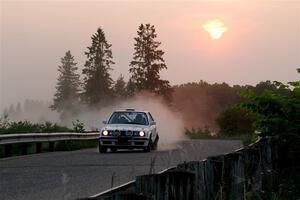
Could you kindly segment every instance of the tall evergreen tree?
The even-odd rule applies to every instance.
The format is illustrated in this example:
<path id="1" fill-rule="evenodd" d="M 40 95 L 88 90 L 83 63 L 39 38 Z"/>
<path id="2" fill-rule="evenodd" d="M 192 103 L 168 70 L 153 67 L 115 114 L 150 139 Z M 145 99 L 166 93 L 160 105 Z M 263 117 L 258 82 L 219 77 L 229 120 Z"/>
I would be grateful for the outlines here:
<path id="1" fill-rule="evenodd" d="M 153 25 L 147 24 L 141 24 L 138 29 L 137 34 L 138 36 L 133 39 L 135 39 L 134 50 L 135 50 L 134 54 L 133 59 L 130 64 L 130 70 L 129 70 L 132 75 L 131 79 L 136 86 L 136 90 L 139 91 L 146 90 L 169 98 L 171 94 L 171 88 L 168 80 L 161 80 L 159 72 L 164 69 L 168 69 L 163 58 L 164 52 L 159 49 L 161 42 L 156 41 L 157 34 Z"/>
<path id="2" fill-rule="evenodd" d="M 16 107 L 16 112 L 17 114 L 21 114 L 22 110 L 21 104 L 19 101 Z"/>
<path id="3" fill-rule="evenodd" d="M 134 96 L 134 93 L 136 89 L 135 85 L 136 86 L 132 79 L 133 78 L 130 78 L 126 85 L 126 95 L 127 97 L 131 97 Z"/>
<path id="4" fill-rule="evenodd" d="M 122 74 L 121 74 L 117 80 L 113 88 L 114 88 L 115 97 L 119 98 L 123 98 L 127 96 L 126 89 L 126 81 L 125 83 L 124 78 Z"/>
<path id="5" fill-rule="evenodd" d="M 87 56 L 87 60 L 84 66 L 83 73 L 85 75 L 84 80 L 84 85 L 83 100 L 91 106 L 95 106 L 106 102 L 113 96 L 113 92 L 112 87 L 113 81 L 108 71 L 111 70 L 111 65 L 115 63 L 112 61 L 113 55 L 112 57 L 111 45 L 106 40 L 105 35 L 102 29 L 98 28 L 96 33 L 91 37 L 92 41 L 92 45 L 88 49 L 88 51 L 84 54 Z"/>
<path id="6" fill-rule="evenodd" d="M 59 74 L 57 81 L 56 88 L 56 92 L 54 96 L 54 100 L 53 105 L 50 106 L 51 109 L 62 113 L 62 117 L 66 112 L 72 112 L 76 110 L 75 107 L 76 103 L 78 103 L 79 99 L 80 75 L 75 72 L 79 69 L 76 66 L 77 63 L 74 62 L 74 57 L 72 56 L 70 51 L 66 51 L 65 55 L 61 60 L 61 64 L 58 68 Z"/>
<path id="7" fill-rule="evenodd" d="M 10 117 L 15 115 L 15 108 L 13 104 L 12 103 L 9 107 L 8 112 L 8 116 L 10 116 Z"/>

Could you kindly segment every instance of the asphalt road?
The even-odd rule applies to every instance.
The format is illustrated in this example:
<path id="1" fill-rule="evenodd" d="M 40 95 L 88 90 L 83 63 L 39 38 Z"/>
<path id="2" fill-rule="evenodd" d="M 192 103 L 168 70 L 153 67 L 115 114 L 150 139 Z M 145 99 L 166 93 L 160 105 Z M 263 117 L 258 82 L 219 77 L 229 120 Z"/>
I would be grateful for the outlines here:
<path id="1" fill-rule="evenodd" d="M 158 172 L 164 169 L 175 165 L 184 161 L 197 160 L 202 160 L 208 156 L 227 153 L 242 147 L 242 143 L 237 140 L 233 141 L 227 140 L 189 140 L 178 143 L 170 149 L 162 149 L 167 146 L 161 144 L 160 150 L 151 153 L 147 153 L 136 151 L 125 151 L 114 153 L 99 154 L 97 149 L 91 149 L 69 152 L 58 152 L 38 154 L 25 156 L 0 159 L 0 200 L 36 200 L 45 199 L 49 200 L 70 199 L 74 199 L 93 195 L 110 188 L 127 182 L 134 179 L 134 176 L 149 173 L 151 161 L 154 161 L 154 171 Z"/>

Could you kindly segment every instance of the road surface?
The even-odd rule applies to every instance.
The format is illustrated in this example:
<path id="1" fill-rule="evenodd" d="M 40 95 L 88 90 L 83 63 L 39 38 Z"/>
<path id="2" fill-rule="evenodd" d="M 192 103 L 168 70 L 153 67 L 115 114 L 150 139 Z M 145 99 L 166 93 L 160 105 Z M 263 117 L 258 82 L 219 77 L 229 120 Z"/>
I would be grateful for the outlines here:
<path id="1" fill-rule="evenodd" d="M 162 150 L 165 145 L 161 144 L 158 151 L 147 153 L 136 151 L 124 151 L 113 153 L 99 154 L 97 149 L 90 149 L 68 152 L 60 152 L 46 153 L 24 156 L 0 159 L 0 199 L 11 200 L 45 200 L 73 199 L 91 196 L 100 192 L 127 182 L 134 179 L 136 175 L 148 174 L 150 170 L 150 162 L 154 162 L 153 169 L 157 172 L 185 161 L 196 160 L 202 160 L 208 156 L 227 153 L 242 147 L 241 141 L 235 140 L 187 140 L 179 143 L 168 149 Z"/>

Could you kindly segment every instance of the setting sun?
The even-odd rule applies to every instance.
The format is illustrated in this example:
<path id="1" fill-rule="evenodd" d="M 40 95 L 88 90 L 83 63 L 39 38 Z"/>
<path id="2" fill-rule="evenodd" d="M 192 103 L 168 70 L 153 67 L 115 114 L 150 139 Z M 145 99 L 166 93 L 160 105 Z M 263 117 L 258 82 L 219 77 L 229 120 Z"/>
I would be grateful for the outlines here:
<path id="1" fill-rule="evenodd" d="M 218 19 L 214 20 L 212 20 L 208 22 L 203 26 L 204 30 L 208 32 L 210 35 L 212 39 L 218 39 L 222 37 L 223 33 L 227 31 L 228 29 L 223 23 L 223 22 Z"/>

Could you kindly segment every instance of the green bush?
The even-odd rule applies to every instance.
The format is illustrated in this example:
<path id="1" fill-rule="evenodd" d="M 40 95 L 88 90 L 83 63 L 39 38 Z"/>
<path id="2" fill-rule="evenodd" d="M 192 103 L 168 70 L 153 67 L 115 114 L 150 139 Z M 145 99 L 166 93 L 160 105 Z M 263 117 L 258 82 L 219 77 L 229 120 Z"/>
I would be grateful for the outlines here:
<path id="1" fill-rule="evenodd" d="M 265 90 L 261 95 L 257 95 L 252 91 L 244 91 L 240 92 L 241 96 L 247 99 L 247 103 L 240 104 L 242 108 L 247 110 L 248 113 L 257 115 L 254 122 L 255 128 L 261 131 L 262 136 L 277 136 L 289 134 L 292 134 L 299 137 L 300 131 L 300 81 L 289 82 L 287 85 L 276 81 L 273 84 L 279 88 L 285 88 L 287 92 L 284 94 L 277 94 L 270 90 Z M 300 68 L 297 70 L 300 75 Z"/>
<path id="2" fill-rule="evenodd" d="M 34 123 L 27 121 L 9 122 L 9 121 L 6 116 L 5 118 L 0 118 L 0 134 L 19 133 L 41 133 L 64 132 L 73 132 L 73 130 L 63 126 L 61 126 L 55 123 L 48 122 L 38 123 Z"/>
<path id="3" fill-rule="evenodd" d="M 203 129 L 201 128 L 196 128 L 186 129 L 185 131 L 185 135 L 192 139 L 196 139 L 207 138 L 212 137 L 212 136 L 208 127 L 204 127 Z"/>
<path id="4" fill-rule="evenodd" d="M 220 134 L 231 136 L 240 135 L 252 134 L 254 131 L 254 129 L 252 125 L 255 119 L 254 115 L 248 114 L 247 113 L 244 109 L 234 106 L 227 108 L 220 113 L 217 118 L 216 121 L 220 129 Z"/>
<path id="5" fill-rule="evenodd" d="M 77 119 L 76 121 L 72 121 L 73 127 L 73 131 L 76 132 L 77 132 L 81 133 L 85 131 L 84 127 L 84 123 L 81 122 Z"/>

